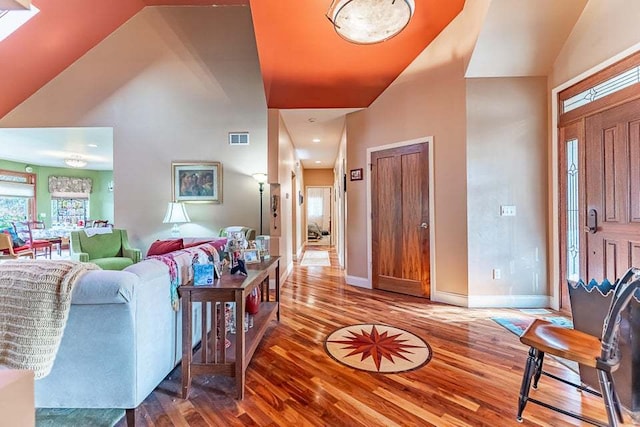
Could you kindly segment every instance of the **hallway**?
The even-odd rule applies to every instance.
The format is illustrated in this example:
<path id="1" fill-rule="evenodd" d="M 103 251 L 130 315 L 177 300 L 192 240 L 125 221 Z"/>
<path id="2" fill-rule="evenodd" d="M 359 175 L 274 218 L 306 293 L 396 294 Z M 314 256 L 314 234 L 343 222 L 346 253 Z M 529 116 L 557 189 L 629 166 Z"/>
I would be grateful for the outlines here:
<path id="1" fill-rule="evenodd" d="M 186 401 L 179 397 L 181 376 L 179 365 L 139 407 L 137 417 L 139 424 L 154 426 L 227 426 L 231 425 L 286 426 L 383 426 L 402 425 L 425 426 L 497 426 L 520 425 L 515 420 L 516 405 L 527 348 L 519 343 L 517 337 L 490 319 L 499 316 L 532 316 L 519 310 L 501 309 L 468 309 L 433 303 L 423 299 L 390 293 L 357 288 L 345 284 L 343 271 L 338 268 L 335 250 L 330 249 L 332 267 L 302 267 L 296 264 L 291 275 L 282 285 L 281 321 L 268 331 L 249 365 L 244 401 L 233 400 L 233 381 L 229 378 L 201 376 L 194 378 L 190 399 Z M 428 342 L 433 352 L 431 361 L 419 369 L 399 374 L 382 374 L 359 371 L 339 364 L 325 353 L 323 344 L 327 335 L 342 326 L 362 323 L 382 323 L 412 332 Z M 562 401 L 564 406 L 604 420 L 604 410 L 599 399 L 578 393 L 572 388 L 544 378 L 535 394 L 548 400 Z M 524 426 L 579 426 L 573 419 L 530 404 L 525 411 Z M 575 380 L 577 375 L 550 359 L 546 368 L 554 374 Z"/>

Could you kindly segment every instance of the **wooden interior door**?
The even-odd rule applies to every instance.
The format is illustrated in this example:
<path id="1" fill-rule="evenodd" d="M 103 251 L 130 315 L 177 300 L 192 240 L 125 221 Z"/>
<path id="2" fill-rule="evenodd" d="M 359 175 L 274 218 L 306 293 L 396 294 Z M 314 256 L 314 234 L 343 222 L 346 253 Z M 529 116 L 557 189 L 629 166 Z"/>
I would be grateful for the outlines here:
<path id="1" fill-rule="evenodd" d="M 640 100 L 634 100 L 586 118 L 585 126 L 586 154 L 585 175 L 586 179 L 585 198 L 586 269 L 584 279 L 594 278 L 599 281 L 607 278 L 612 281 L 621 276 L 629 266 L 640 266 Z"/>
<path id="2" fill-rule="evenodd" d="M 430 298 L 429 204 L 428 143 L 421 143 L 372 153 L 371 177 L 372 207 L 372 280 L 373 288 Z"/>

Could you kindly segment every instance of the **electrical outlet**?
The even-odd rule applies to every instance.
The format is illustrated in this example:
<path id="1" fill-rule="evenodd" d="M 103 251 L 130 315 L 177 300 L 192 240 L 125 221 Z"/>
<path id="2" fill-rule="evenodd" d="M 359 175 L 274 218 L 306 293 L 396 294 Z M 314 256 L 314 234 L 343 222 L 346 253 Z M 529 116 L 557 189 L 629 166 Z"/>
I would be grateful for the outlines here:
<path id="1" fill-rule="evenodd" d="M 493 278 L 494 280 L 498 280 L 501 279 L 501 270 L 499 269 L 493 269 Z"/>
<path id="2" fill-rule="evenodd" d="M 516 206 L 514 205 L 501 205 L 500 210 L 500 215 L 503 216 L 516 216 Z"/>

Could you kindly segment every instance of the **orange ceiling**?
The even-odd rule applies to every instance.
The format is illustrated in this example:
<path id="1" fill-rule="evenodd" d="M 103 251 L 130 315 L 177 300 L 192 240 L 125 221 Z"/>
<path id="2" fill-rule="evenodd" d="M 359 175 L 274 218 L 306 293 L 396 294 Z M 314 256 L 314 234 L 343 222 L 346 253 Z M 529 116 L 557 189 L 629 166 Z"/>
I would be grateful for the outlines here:
<path id="1" fill-rule="evenodd" d="M 267 103 L 270 108 L 328 108 L 368 106 L 462 9 L 465 0 L 418 0 L 414 17 L 406 29 L 398 36 L 381 44 L 361 46 L 348 43 L 337 35 L 325 16 L 331 1 L 275 0 L 251 0 L 251 8 Z M 147 5 L 248 5 L 250 0 L 35 0 L 35 4 L 41 12 L 20 29 L 0 43 L 0 119 L 25 100 Z"/>
<path id="2" fill-rule="evenodd" d="M 371 45 L 358 45 L 347 42 L 337 35 L 325 15 L 332 0 L 250 0 L 251 8 L 267 103 L 270 108 L 345 108 L 369 106 L 415 58 L 453 19 L 463 8 L 465 0 L 417 0 L 415 12 L 410 24 L 398 36 L 382 43 Z"/>

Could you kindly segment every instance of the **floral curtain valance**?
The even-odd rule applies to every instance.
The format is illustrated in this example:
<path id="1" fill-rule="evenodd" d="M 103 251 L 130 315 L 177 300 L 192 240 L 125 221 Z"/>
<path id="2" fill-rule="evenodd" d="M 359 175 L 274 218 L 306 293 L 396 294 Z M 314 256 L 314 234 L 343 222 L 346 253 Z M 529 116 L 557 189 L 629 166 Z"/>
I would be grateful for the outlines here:
<path id="1" fill-rule="evenodd" d="M 64 197 L 73 198 L 82 197 L 87 198 L 92 190 L 92 178 L 66 177 L 49 176 L 49 192 L 55 197 Z"/>

